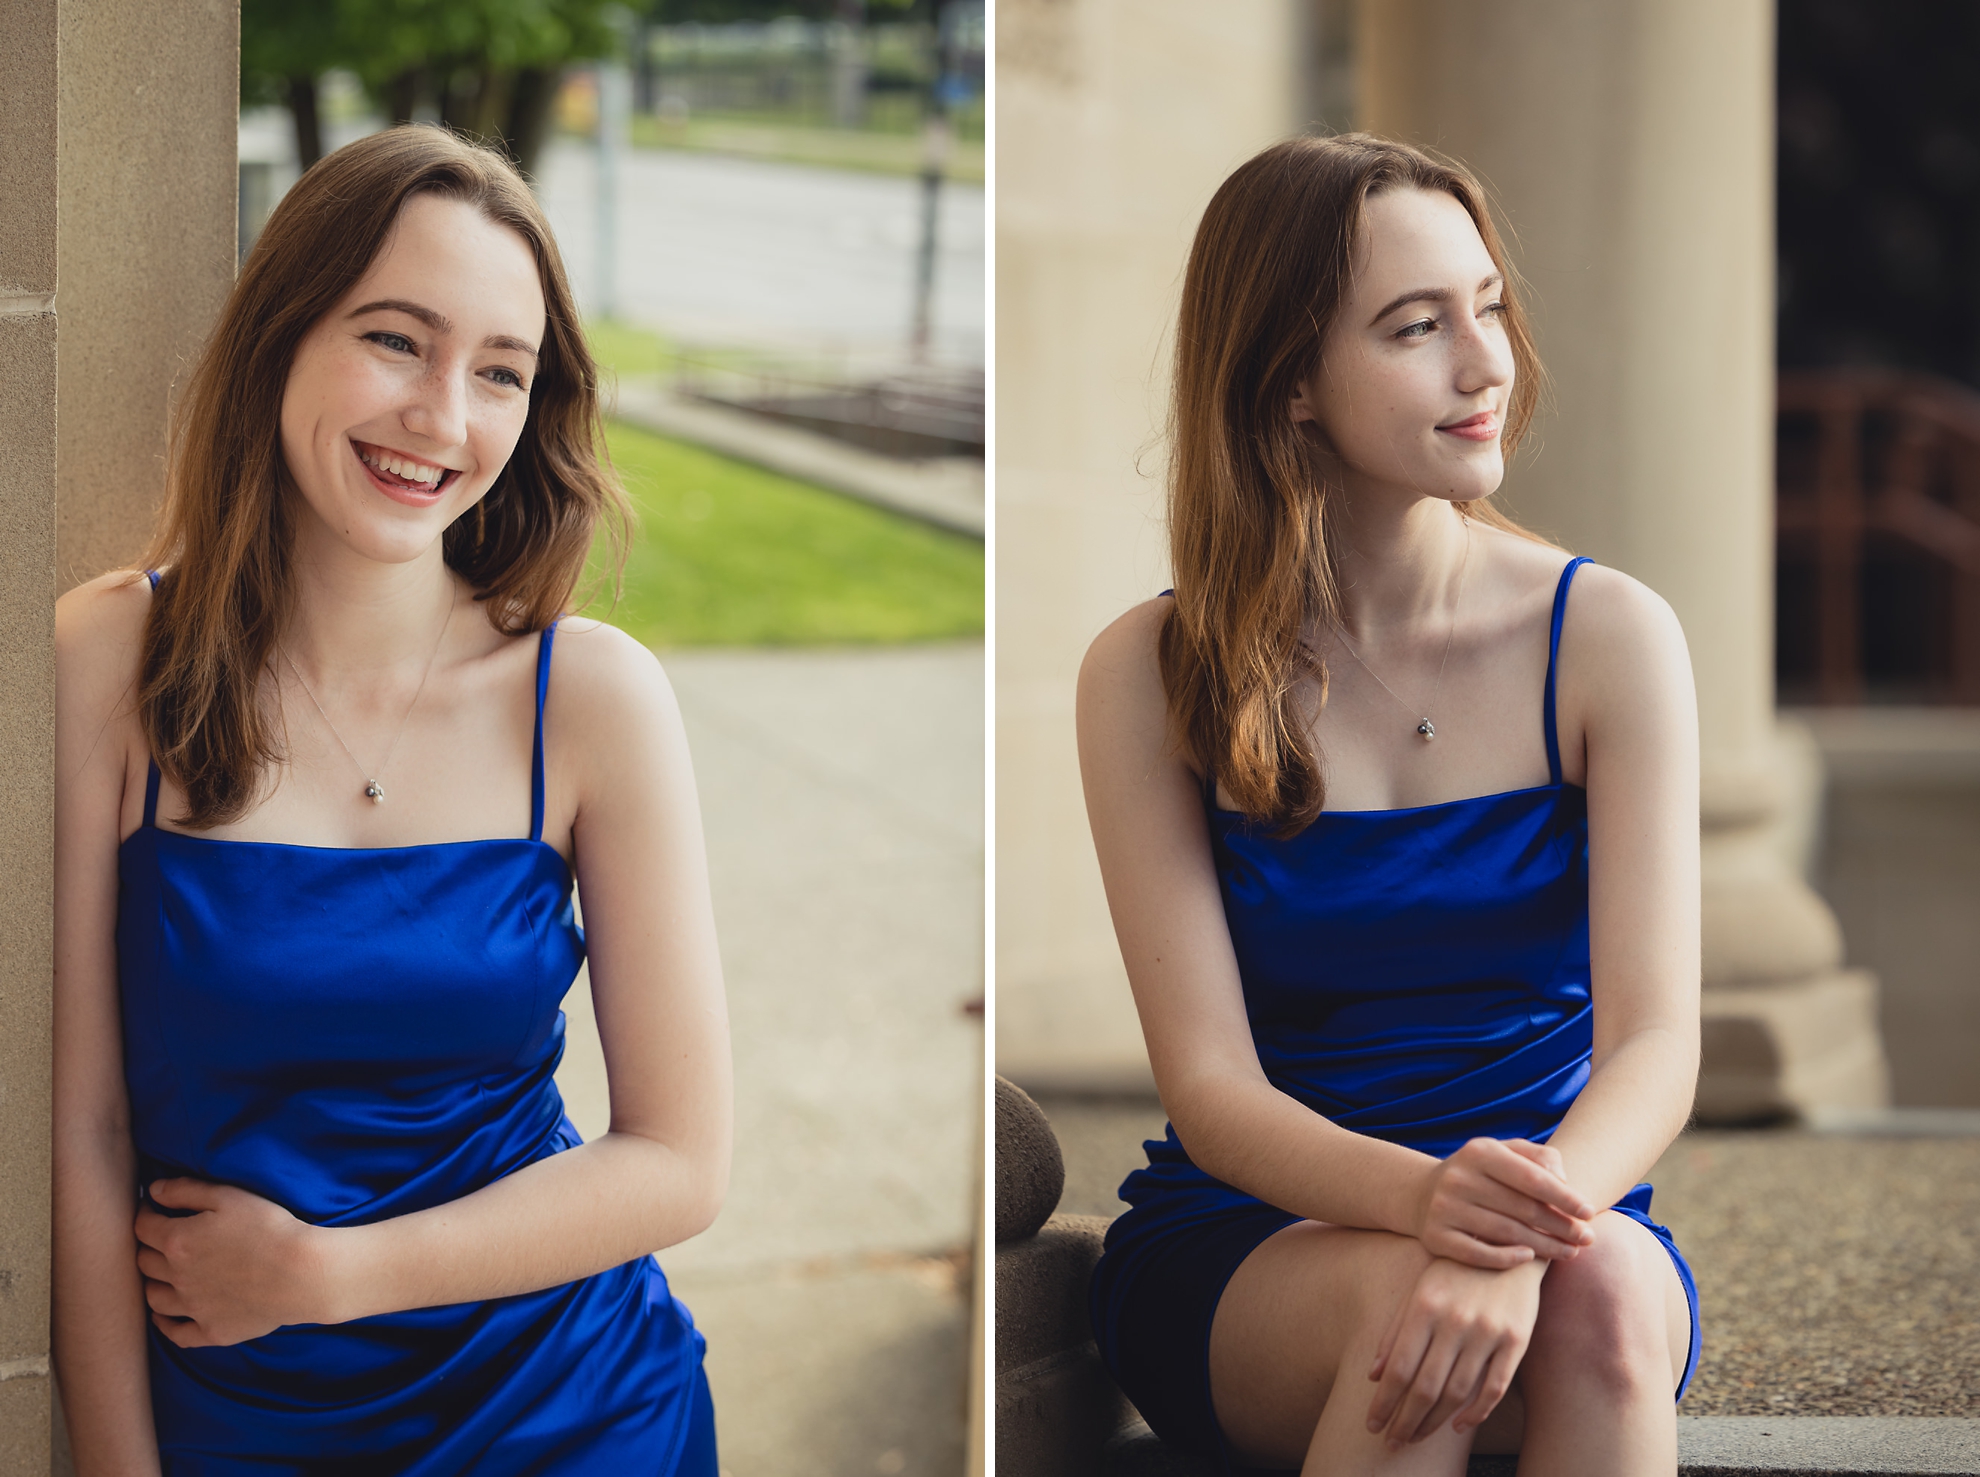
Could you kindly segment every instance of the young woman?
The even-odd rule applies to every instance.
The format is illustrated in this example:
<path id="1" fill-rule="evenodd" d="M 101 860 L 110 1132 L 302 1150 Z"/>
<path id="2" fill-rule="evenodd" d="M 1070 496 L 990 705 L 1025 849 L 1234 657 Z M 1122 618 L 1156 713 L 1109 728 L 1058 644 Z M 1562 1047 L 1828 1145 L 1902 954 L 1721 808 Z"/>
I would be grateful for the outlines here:
<path id="1" fill-rule="evenodd" d="M 94 579 L 57 604 L 56 1358 L 79 1473 L 715 1473 L 701 1339 L 649 1255 L 708 1226 L 725 1193 L 730 1133 L 729 1046 L 692 773 L 675 702 L 652 656 L 610 626 L 564 620 L 598 523 L 626 506 L 601 458 L 596 375 L 548 226 L 522 180 L 497 154 L 415 126 L 353 143 L 306 173 L 267 223 L 182 397 L 150 571 Z M 551 1078 L 563 1051 L 560 1000 L 586 958 L 609 1071 L 611 1131 L 580 1145 Z"/>
<path id="2" fill-rule="evenodd" d="M 1698 888 L 1695 712 L 1685 645 L 1672 612 L 1643 586 L 1522 533 L 1486 503 L 1534 409 L 1540 369 L 1480 188 L 1463 170 L 1369 135 L 1278 144 L 1237 170 L 1207 207 L 1187 269 L 1177 333 L 1170 519 L 1175 592 L 1130 611 L 1095 640 L 1079 680 L 1079 739 L 1092 832 L 1170 1131 L 1129 1181 L 1091 1291 L 1094 1324 L 1109 1367 L 1158 1434 L 1232 1464 L 1322 1473 L 1462 1474 L 1469 1451 L 1520 1451 L 1524 1477 L 1674 1473 L 1674 1398 L 1696 1361 L 1696 1301 L 1691 1276 L 1638 1181 L 1687 1119 L 1697 1066 Z"/>

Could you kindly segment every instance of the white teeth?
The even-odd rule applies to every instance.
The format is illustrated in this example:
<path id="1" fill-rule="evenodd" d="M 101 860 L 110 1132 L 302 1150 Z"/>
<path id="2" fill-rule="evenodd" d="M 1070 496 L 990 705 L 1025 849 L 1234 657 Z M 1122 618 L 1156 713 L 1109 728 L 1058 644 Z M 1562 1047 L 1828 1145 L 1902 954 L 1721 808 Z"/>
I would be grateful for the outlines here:
<path id="1" fill-rule="evenodd" d="M 406 460 L 389 453 L 359 451 L 360 459 L 379 469 L 410 480 L 431 484 L 436 483 L 444 476 L 446 469 Z"/>

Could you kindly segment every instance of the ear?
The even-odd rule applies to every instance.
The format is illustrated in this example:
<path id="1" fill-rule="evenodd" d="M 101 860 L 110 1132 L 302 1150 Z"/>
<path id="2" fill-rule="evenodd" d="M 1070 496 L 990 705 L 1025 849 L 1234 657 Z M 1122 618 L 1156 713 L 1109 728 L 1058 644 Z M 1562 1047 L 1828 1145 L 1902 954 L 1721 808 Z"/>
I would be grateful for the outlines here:
<path id="1" fill-rule="evenodd" d="M 1316 419 L 1310 406 L 1306 387 L 1302 385 L 1298 393 L 1290 401 L 1291 419 L 1293 423 L 1314 423 Z"/>

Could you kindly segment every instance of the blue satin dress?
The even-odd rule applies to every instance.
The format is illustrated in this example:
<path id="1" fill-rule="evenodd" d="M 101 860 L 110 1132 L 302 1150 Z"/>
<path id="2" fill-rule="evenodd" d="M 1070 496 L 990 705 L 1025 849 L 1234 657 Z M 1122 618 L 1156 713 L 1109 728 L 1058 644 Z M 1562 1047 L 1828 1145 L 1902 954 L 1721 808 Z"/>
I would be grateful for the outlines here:
<path id="1" fill-rule="evenodd" d="M 1551 782 L 1544 786 L 1392 811 L 1323 811 L 1306 830 L 1283 840 L 1215 805 L 1214 780 L 1205 778 L 1205 809 L 1251 1031 L 1263 1071 L 1274 1087 L 1340 1126 L 1444 1158 L 1475 1136 L 1546 1142 L 1588 1079 L 1592 1045 L 1586 792 L 1563 781 L 1554 711 L 1555 664 L 1575 559 L 1561 573 L 1552 612 L 1542 720 Z M 1112 1224 L 1089 1290 L 1091 1319 L 1102 1358 L 1150 1426 L 1168 1440 L 1229 1464 L 1209 1390 L 1209 1337 L 1218 1301 L 1239 1264 L 1268 1237 L 1301 1219 L 1217 1180 L 1193 1164 L 1172 1125 L 1119 1189 L 1130 1208 Z M 1692 1309 L 1692 1341 L 1679 1395 L 1697 1367 L 1699 1328 L 1696 1282 L 1668 1231 L 1649 1219 L 1651 1186 L 1640 1184 L 1613 1208 L 1650 1229 L 1670 1253 Z"/>
<path id="2" fill-rule="evenodd" d="M 565 859 L 544 841 L 543 718 L 554 627 L 540 634 L 530 836 L 363 850 L 224 840 L 157 828 L 158 769 L 150 768 L 142 824 L 121 846 L 117 939 L 126 1072 L 141 1182 L 186 1175 L 245 1188 L 320 1226 L 358 1226 L 445 1204 L 578 1142 L 552 1077 L 564 1050 L 561 1002 L 585 955 Z M 650 1256 L 591 1277 L 526 1295 L 380 1315 L 334 1326 L 294 1325 L 231 1347 L 180 1349 L 152 1328 L 148 1356 L 156 1430 L 167 1477 L 292 1477 L 350 1471 L 519 1477 L 523 1474 L 715 1474 L 713 1415 L 702 1370 L 703 1339 Z"/>

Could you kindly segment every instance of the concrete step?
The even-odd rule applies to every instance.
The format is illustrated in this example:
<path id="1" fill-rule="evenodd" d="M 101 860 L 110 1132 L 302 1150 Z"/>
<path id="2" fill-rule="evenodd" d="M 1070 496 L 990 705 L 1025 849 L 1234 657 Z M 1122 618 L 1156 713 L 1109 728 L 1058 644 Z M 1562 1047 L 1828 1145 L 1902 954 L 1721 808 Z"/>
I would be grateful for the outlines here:
<path id="1" fill-rule="evenodd" d="M 1980 1419 L 1905 1417 L 1679 1417 L 1679 1477 L 1885 1477 L 1889 1474 L 1916 1474 L 1920 1477 L 1976 1477 L 1980 1472 Z M 1160 1441 L 1142 1421 L 1125 1427 L 1108 1445 L 1102 1477 L 1212 1477 L 1213 1467 Z M 1516 1457 L 1474 1456 L 1467 1477 L 1515 1477 Z"/>

